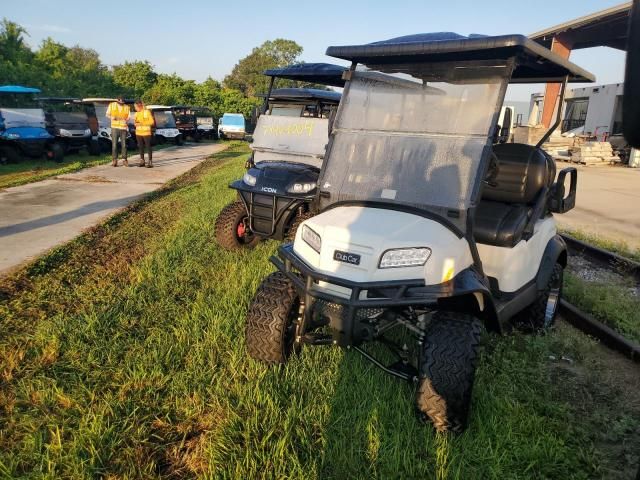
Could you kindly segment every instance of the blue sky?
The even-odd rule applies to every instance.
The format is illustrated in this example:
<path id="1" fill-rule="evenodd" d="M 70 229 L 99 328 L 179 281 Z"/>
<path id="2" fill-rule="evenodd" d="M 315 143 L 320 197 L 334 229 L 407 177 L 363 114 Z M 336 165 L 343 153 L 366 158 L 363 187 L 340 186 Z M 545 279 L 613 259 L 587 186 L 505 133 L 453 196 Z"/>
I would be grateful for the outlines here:
<path id="1" fill-rule="evenodd" d="M 409 0 L 401 1 L 329 0 L 312 2 L 284 0 L 258 1 L 226 1 L 110 0 L 103 2 L 68 0 L 22 0 L 10 2 L 3 0 L 0 15 L 24 25 L 29 33 L 28 42 L 36 47 L 48 35 L 66 45 L 78 44 L 98 51 L 104 63 L 111 65 L 127 60 L 148 59 L 159 72 L 169 73 L 176 72 L 185 78 L 203 81 L 208 75 L 220 80 L 229 72 L 238 59 L 248 54 L 252 48 L 269 39 L 284 38 L 295 40 L 304 48 L 302 59 L 306 61 L 335 61 L 323 54 L 328 45 L 359 44 L 408 34 L 437 31 L 452 31 L 463 34 L 476 33 L 490 34 L 531 33 L 576 17 L 619 4 L 621 0 L 542 0 L 447 1 Z M 623 77 L 624 53 L 612 49 L 600 48 L 573 52 L 571 60 L 596 74 L 599 84 L 619 82 Z M 530 91 L 539 90 L 540 86 L 520 86 L 509 91 L 508 98 L 527 101 Z"/>

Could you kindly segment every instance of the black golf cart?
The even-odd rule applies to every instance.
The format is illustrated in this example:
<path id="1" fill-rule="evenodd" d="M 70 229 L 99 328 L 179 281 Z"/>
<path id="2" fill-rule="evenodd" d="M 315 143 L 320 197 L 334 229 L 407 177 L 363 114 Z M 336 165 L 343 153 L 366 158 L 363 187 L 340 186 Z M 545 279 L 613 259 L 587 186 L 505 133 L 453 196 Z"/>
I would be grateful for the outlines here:
<path id="1" fill-rule="evenodd" d="M 95 109 L 91 105 L 82 103 L 81 99 L 62 97 L 39 97 L 38 100 L 44 111 L 47 131 L 55 137 L 55 143 L 59 144 L 65 153 L 76 152 L 82 149 L 86 149 L 90 155 L 100 155 L 100 147 L 98 143 L 97 134 L 92 133 L 90 126 L 90 120 L 95 118 Z"/>
<path id="2" fill-rule="evenodd" d="M 553 325 L 562 291 L 562 274 L 567 262 L 566 246 L 557 232 L 553 213 L 564 213 L 575 206 L 577 169 L 567 167 L 556 176 L 555 162 L 540 147 L 560 121 L 535 146 L 515 143 L 491 144 L 508 83 L 561 82 L 563 94 L 567 82 L 591 82 L 594 76 L 522 35 L 464 37 L 456 34 L 420 34 L 366 45 L 330 47 L 326 54 L 353 62 L 334 124 L 315 200 L 319 213 L 301 224 L 293 244 L 284 244 L 272 260 L 278 270 L 263 280 L 250 306 L 246 326 L 247 351 L 253 358 L 269 363 L 283 363 L 304 345 L 336 345 L 353 349 L 386 372 L 416 385 L 416 411 L 439 431 L 462 431 L 466 426 L 482 327 L 495 332 L 507 332 L 514 324 L 527 330 L 542 331 Z M 389 362 L 361 345 L 375 341 L 389 348 L 393 360 Z"/>
<path id="3" fill-rule="evenodd" d="M 311 216 L 310 204 L 315 194 L 317 181 L 328 140 L 329 129 L 342 95 L 335 91 L 310 88 L 295 88 L 273 89 L 274 81 L 278 78 L 332 86 L 343 86 L 342 74 L 346 71 L 344 67 L 326 64 L 300 64 L 264 72 L 272 79 L 253 135 L 252 152 L 244 178 L 233 182 L 229 187 L 238 191 L 238 199 L 224 208 L 216 219 L 215 232 L 218 244 L 227 249 L 253 246 L 262 239 L 270 238 L 280 240 L 288 237 L 292 238 L 300 222 Z"/>
<path id="4" fill-rule="evenodd" d="M 181 105 L 171 106 L 171 108 L 175 118 L 176 128 L 177 128 L 185 141 L 189 138 L 198 143 L 201 139 L 200 132 L 198 128 L 196 115 L 192 107 Z"/>
<path id="5" fill-rule="evenodd" d="M 0 86 L 0 163 L 10 163 L 19 161 L 23 157 L 36 158 L 44 156 L 59 163 L 64 159 L 64 152 L 61 146 L 54 142 L 54 138 L 45 128 L 45 117 L 44 112 L 36 99 L 36 95 L 40 93 L 40 89 L 13 85 Z"/>
<path id="6" fill-rule="evenodd" d="M 192 110 L 196 117 L 196 128 L 197 128 L 199 137 L 206 139 L 213 140 L 218 138 L 217 129 L 217 125 L 214 119 L 214 114 L 207 107 L 193 107 Z"/>

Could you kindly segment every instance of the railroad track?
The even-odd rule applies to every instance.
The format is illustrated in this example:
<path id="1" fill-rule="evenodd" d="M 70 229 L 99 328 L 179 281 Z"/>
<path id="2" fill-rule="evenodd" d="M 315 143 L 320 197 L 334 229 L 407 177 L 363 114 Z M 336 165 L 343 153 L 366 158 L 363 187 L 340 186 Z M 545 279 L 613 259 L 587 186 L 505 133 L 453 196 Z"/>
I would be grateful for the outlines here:
<path id="1" fill-rule="evenodd" d="M 560 304 L 560 312 L 565 320 L 578 329 L 598 339 L 605 345 L 623 354 L 636 362 L 640 362 L 640 346 L 624 337 L 589 314 L 582 311 L 563 299 Z M 633 277 L 640 282 L 640 263 L 631 260 L 614 253 L 586 243 L 569 235 L 561 234 L 567 245 L 570 254 L 580 255 L 597 264 L 621 274 Z"/>

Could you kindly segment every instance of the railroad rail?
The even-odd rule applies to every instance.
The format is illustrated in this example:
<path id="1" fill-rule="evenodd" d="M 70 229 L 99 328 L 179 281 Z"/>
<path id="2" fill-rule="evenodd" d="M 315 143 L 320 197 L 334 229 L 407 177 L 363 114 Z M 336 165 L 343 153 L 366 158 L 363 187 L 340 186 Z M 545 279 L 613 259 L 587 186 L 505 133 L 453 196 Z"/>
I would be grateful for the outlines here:
<path id="1" fill-rule="evenodd" d="M 566 321 L 583 332 L 596 338 L 609 347 L 635 361 L 640 363 L 640 345 L 626 339 L 622 335 L 596 319 L 588 313 L 583 312 L 567 301 L 563 299 L 560 304 L 560 312 Z M 640 263 L 579 240 L 569 235 L 561 234 L 566 243 L 570 254 L 582 255 L 591 261 L 607 268 L 614 269 L 619 273 L 631 276 L 640 282 Z"/>

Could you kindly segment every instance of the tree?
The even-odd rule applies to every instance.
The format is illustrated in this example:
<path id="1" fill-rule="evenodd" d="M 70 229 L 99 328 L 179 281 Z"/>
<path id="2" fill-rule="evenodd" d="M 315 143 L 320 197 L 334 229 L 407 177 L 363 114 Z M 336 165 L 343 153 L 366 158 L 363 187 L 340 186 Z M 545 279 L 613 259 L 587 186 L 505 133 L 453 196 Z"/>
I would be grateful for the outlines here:
<path id="1" fill-rule="evenodd" d="M 224 80 L 225 87 L 241 91 L 245 96 L 253 96 L 259 93 L 264 93 L 268 89 L 269 79 L 262 74 L 266 69 L 282 67 L 296 62 L 303 51 L 302 47 L 292 40 L 280 39 L 264 42 L 261 46 L 254 48 L 250 54 L 239 61 L 234 67 L 232 71 Z"/>
<path id="2" fill-rule="evenodd" d="M 192 105 L 195 101 L 196 83 L 192 80 L 184 80 L 175 73 L 171 75 L 163 74 L 159 74 L 155 83 L 151 88 L 144 93 L 143 98 L 146 102 L 150 103 L 172 105 L 181 104 Z"/>
<path id="3" fill-rule="evenodd" d="M 153 66 L 147 61 L 138 61 L 128 62 L 128 61 L 123 64 L 112 67 L 113 77 L 116 84 L 125 90 L 124 94 L 132 95 L 136 97 L 142 97 L 144 93 L 152 88 L 158 78 L 158 74 L 153 70 Z"/>

